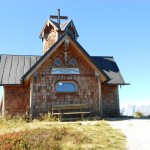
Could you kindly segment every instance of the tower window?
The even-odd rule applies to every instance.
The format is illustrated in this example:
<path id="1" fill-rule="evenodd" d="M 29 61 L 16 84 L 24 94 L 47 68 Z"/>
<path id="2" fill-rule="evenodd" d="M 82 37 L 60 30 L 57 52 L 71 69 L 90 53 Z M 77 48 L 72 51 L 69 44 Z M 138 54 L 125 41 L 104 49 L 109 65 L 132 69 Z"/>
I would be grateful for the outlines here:
<path id="1" fill-rule="evenodd" d="M 77 84 L 73 81 L 59 81 L 56 85 L 56 92 L 61 93 L 68 93 L 77 92 Z"/>

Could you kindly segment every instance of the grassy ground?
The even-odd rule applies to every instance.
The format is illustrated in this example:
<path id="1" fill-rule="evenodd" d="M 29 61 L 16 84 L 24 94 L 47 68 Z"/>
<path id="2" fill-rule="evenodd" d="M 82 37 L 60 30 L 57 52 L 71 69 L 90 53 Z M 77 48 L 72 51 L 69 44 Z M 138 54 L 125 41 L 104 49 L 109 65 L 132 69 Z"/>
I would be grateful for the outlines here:
<path id="1" fill-rule="evenodd" d="M 111 128 L 107 121 L 92 121 L 68 122 L 58 122 L 38 121 L 36 120 L 30 123 L 27 123 L 21 119 L 12 119 L 10 120 L 0 119 L 0 150 L 10 150 L 8 149 L 15 150 L 58 150 L 102 150 L 124 150 L 125 148 L 125 136 L 121 133 L 118 131 Z"/>

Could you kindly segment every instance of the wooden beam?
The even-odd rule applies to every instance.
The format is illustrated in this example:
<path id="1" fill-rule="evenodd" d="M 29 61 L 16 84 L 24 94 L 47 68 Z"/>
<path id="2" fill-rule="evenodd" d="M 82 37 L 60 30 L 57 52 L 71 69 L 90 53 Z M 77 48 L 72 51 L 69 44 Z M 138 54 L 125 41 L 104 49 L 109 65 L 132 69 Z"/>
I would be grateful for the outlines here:
<path id="1" fill-rule="evenodd" d="M 98 83 L 99 97 L 99 108 L 100 116 L 103 117 L 103 112 L 102 99 L 101 93 L 102 93 L 101 89 L 101 85 L 100 76 L 98 78 Z"/>
<path id="2" fill-rule="evenodd" d="M 33 77 L 31 77 L 30 84 L 30 114 L 32 118 L 33 112 Z"/>
<path id="3" fill-rule="evenodd" d="M 58 16 L 52 15 L 50 15 L 50 18 L 54 19 L 58 19 Z M 60 19 L 68 19 L 68 17 L 66 16 L 60 16 Z"/>
<path id="4" fill-rule="evenodd" d="M 60 19 L 68 19 L 68 17 L 66 16 L 60 16 L 60 9 L 58 9 L 58 13 L 57 11 L 58 15 L 50 15 L 50 18 L 57 19 L 57 22 L 60 26 Z"/>

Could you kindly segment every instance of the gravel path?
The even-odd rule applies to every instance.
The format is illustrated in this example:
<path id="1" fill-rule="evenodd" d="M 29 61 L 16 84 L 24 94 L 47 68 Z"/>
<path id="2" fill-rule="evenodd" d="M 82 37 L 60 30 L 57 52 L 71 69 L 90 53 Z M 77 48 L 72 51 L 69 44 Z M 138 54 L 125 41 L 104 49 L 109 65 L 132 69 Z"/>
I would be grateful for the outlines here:
<path id="1" fill-rule="evenodd" d="M 122 132 L 126 135 L 127 139 L 127 148 L 130 150 L 150 150 L 150 119 L 136 119 L 120 120 L 120 121 L 116 119 L 113 120 L 109 121 L 112 127 L 117 129 L 121 129 Z"/>

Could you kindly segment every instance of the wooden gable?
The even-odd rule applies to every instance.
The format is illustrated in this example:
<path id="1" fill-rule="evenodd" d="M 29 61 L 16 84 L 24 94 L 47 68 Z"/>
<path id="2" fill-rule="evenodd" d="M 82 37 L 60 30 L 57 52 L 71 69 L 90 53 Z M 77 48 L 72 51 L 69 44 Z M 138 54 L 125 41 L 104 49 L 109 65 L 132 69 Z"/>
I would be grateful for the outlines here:
<path id="1" fill-rule="evenodd" d="M 49 50 L 42 56 L 36 64 L 32 67 L 28 71 L 22 78 L 23 81 L 25 81 L 29 79 L 37 69 L 49 59 L 49 57 L 52 57 L 52 55 L 56 55 L 56 51 L 60 51 L 59 54 L 62 60 L 63 60 L 62 50 L 64 49 L 64 43 L 65 39 L 68 39 L 70 42 L 69 51 L 70 49 L 70 56 L 68 53 L 68 57 L 70 57 L 70 60 L 73 54 L 77 59 L 80 59 L 77 61 L 82 67 L 85 63 L 88 67 L 94 68 L 92 69 L 97 72 L 100 76 L 101 82 L 106 82 L 109 78 L 101 69 L 96 66 L 91 58 L 87 52 L 83 49 L 79 43 L 75 40 L 67 33 L 65 33 Z M 55 58 L 51 58 L 52 61 Z M 92 70 L 90 69 L 89 69 L 90 71 Z M 84 71 L 87 72 L 89 71 Z M 82 74 L 82 71 L 81 72 Z"/>

